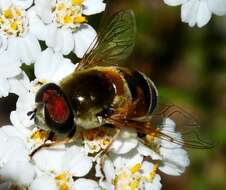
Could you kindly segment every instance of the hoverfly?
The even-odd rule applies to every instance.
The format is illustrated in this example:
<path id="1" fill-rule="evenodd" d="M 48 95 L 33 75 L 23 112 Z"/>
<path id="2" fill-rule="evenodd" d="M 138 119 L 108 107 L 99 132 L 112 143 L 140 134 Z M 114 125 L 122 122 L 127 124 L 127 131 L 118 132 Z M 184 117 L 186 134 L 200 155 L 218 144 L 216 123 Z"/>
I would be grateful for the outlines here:
<path id="1" fill-rule="evenodd" d="M 77 128 L 83 128 L 88 130 L 100 127 L 109 124 L 114 127 L 119 131 L 124 127 L 134 128 L 140 136 L 155 133 L 155 136 L 169 141 L 190 147 L 201 148 L 207 148 L 209 145 L 201 141 L 198 136 L 194 133 L 192 140 L 180 139 L 165 134 L 157 130 L 154 124 L 156 118 L 161 118 L 171 107 L 158 108 L 158 91 L 151 79 L 144 74 L 138 71 L 125 68 L 116 65 L 125 60 L 130 54 L 134 46 L 136 31 L 136 25 L 134 13 L 130 10 L 119 12 L 113 16 L 109 23 L 100 31 L 96 39 L 87 51 L 73 73 L 66 77 L 57 85 L 53 83 L 49 83 L 40 88 L 36 95 L 36 109 L 33 113 L 32 118 L 35 118 L 35 122 L 37 126 L 52 133 L 66 136 L 70 138 L 75 134 Z M 31 153 L 31 156 L 39 149 L 48 145 L 43 144 L 42 146 Z M 169 113 L 168 117 L 179 110 Z M 188 134 L 186 129 L 183 134 Z"/>

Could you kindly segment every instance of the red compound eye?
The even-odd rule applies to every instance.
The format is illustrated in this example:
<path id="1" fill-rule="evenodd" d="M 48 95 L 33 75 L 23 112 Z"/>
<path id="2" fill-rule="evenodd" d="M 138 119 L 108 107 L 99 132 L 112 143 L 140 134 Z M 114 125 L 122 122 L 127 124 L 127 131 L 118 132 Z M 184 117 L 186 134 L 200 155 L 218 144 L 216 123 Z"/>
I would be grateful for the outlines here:
<path id="1" fill-rule="evenodd" d="M 75 130 L 76 126 L 74 124 L 74 115 L 70 105 L 68 102 L 66 97 L 60 87 L 53 83 L 49 83 L 44 86 L 37 92 L 36 97 L 36 103 L 39 103 L 44 106 L 45 112 L 45 121 L 49 128 L 53 131 L 59 133 L 69 133 L 74 130 Z"/>
<path id="2" fill-rule="evenodd" d="M 66 121 L 68 118 L 70 114 L 70 111 L 66 102 L 64 98 L 60 96 L 56 95 L 55 95 L 50 98 L 49 99 L 47 105 L 47 110 L 50 116 L 54 121 L 58 123 L 62 123 Z"/>

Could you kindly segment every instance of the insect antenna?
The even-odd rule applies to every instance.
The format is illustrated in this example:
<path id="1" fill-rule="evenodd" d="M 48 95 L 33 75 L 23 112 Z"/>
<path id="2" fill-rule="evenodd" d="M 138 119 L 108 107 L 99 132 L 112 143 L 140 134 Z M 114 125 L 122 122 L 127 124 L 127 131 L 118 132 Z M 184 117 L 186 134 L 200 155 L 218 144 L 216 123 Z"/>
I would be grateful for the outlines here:
<path id="1" fill-rule="evenodd" d="M 36 107 L 34 110 L 27 112 L 27 116 L 30 116 L 30 120 L 33 120 L 35 117 L 37 111 Z"/>

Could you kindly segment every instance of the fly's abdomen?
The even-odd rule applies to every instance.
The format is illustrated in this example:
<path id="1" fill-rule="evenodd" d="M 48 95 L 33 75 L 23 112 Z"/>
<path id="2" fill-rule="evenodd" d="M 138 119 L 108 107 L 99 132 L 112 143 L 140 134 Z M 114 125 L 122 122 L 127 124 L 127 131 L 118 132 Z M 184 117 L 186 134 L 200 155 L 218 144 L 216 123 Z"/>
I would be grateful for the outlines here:
<path id="1" fill-rule="evenodd" d="M 132 100 L 136 106 L 134 110 L 133 117 L 136 118 L 144 117 L 152 114 L 155 109 L 157 105 L 158 92 L 154 84 L 149 77 L 148 77 L 144 74 L 135 70 L 131 70 L 124 68 L 119 68 L 127 83 L 132 96 Z"/>

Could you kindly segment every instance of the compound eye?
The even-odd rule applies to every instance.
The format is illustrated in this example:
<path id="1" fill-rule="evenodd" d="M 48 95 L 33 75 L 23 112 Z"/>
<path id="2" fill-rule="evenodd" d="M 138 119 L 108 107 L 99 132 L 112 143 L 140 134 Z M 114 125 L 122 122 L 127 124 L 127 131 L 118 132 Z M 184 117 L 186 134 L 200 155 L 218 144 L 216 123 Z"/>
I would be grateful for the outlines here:
<path id="1" fill-rule="evenodd" d="M 49 83 L 41 88 L 38 92 L 36 96 L 36 102 L 40 102 L 43 103 L 45 111 L 45 121 L 49 128 L 53 131 L 57 133 L 68 133 L 74 129 L 74 115 L 69 103 L 68 102 L 65 95 L 64 94 L 60 88 L 60 87 L 55 84 L 51 83 Z"/>
<path id="2" fill-rule="evenodd" d="M 50 90 L 54 90 L 58 93 L 62 92 L 61 91 L 60 87 L 57 85 L 53 83 L 49 83 L 45 85 L 40 88 L 37 93 L 35 98 L 35 102 L 42 102 L 46 101 L 47 97 L 45 96 L 49 93 L 46 93 Z"/>

